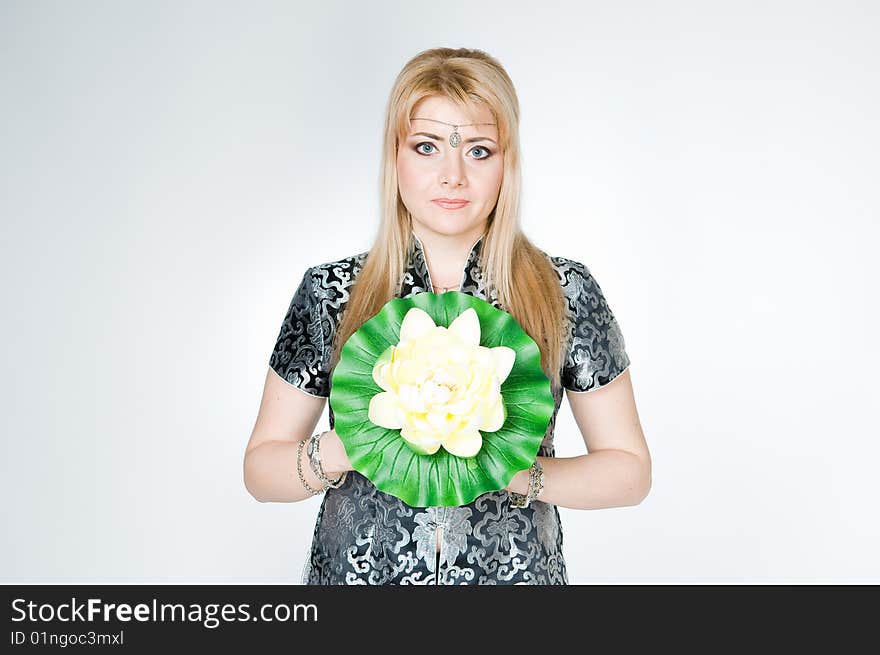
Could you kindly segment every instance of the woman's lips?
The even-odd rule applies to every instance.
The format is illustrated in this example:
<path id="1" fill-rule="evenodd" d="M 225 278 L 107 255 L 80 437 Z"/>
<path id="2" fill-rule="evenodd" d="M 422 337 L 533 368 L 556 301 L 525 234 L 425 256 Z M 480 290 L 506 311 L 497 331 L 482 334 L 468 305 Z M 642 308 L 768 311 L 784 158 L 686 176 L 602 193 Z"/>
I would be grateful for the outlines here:
<path id="1" fill-rule="evenodd" d="M 432 202 L 445 209 L 451 209 L 449 210 L 459 209 L 467 205 L 470 201 L 453 201 L 433 200 Z"/>

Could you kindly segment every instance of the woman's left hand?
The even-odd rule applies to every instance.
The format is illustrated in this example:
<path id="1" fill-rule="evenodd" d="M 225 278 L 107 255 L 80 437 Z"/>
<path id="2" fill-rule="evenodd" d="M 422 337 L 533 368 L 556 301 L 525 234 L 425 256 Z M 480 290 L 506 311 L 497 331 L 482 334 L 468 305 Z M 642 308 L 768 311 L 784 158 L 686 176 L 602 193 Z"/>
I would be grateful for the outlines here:
<path id="1" fill-rule="evenodd" d="M 517 472 L 511 480 L 511 482 L 503 489 L 515 493 L 526 494 L 528 491 L 529 475 L 529 470 L 525 469 Z"/>

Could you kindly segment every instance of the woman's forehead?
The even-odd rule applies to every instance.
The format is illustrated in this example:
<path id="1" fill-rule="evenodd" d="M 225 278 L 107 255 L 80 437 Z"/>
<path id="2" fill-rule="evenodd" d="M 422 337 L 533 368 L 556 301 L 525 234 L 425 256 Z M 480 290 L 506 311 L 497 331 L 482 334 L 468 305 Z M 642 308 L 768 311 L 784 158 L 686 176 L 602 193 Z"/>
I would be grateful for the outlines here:
<path id="1" fill-rule="evenodd" d="M 481 103 L 470 103 L 461 108 L 451 100 L 442 96 L 429 96 L 421 100 L 414 106 L 410 119 L 410 129 L 414 130 L 424 126 L 429 121 L 417 120 L 421 118 L 456 125 L 464 125 L 476 122 L 494 123 L 494 117 L 488 107 Z M 491 129 L 495 127 L 494 125 L 481 125 L 472 127 Z"/>

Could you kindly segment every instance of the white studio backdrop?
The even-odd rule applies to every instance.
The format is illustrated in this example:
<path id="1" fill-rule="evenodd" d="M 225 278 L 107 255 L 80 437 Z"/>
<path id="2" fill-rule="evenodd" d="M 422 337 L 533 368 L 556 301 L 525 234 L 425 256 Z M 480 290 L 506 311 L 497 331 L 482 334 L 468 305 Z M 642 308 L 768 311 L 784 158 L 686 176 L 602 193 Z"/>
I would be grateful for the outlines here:
<path id="1" fill-rule="evenodd" d="M 307 267 L 367 250 L 378 220 L 378 172 L 384 107 L 395 76 L 408 58 L 438 46 L 483 48 L 504 64 L 520 93 L 524 166 L 524 230 L 544 251 L 585 262 L 600 283 L 625 335 L 637 404 L 654 463 L 653 490 L 639 506 L 589 511 L 561 509 L 568 569 L 572 583 L 879 583 L 876 475 L 880 446 L 870 403 L 876 401 L 878 196 L 880 11 L 873 2 L 483 2 L 409 3 L 387 2 L 5 2 L 0 3 L 0 148 L 3 298 L 3 428 L 1 581 L 5 583 L 298 583 L 320 501 L 260 504 L 247 493 L 242 480 L 242 458 L 257 412 L 268 360 L 292 293 Z M 586 452 L 566 402 L 555 429 L 559 457 Z"/>

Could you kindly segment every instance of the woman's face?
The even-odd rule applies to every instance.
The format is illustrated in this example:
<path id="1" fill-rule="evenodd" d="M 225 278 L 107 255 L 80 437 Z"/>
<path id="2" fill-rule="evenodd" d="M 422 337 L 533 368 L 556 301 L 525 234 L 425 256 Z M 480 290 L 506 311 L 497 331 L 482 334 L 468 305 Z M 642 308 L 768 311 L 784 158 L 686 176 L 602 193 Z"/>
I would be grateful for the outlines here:
<path id="1" fill-rule="evenodd" d="M 487 218 L 496 204 L 503 175 L 503 154 L 498 145 L 498 130 L 491 112 L 486 106 L 479 104 L 474 119 L 462 115 L 454 104 L 443 96 L 428 96 L 414 106 L 408 137 L 400 144 L 397 154 L 397 175 L 402 201 L 413 217 L 413 228 L 420 236 L 428 232 L 448 236 L 473 236 L 484 233 Z M 448 141 L 455 124 L 462 139 L 457 147 L 452 147 Z M 436 201 L 444 198 L 468 201 L 462 206 L 444 206 Z M 492 125 L 466 125 L 473 122 Z"/>

